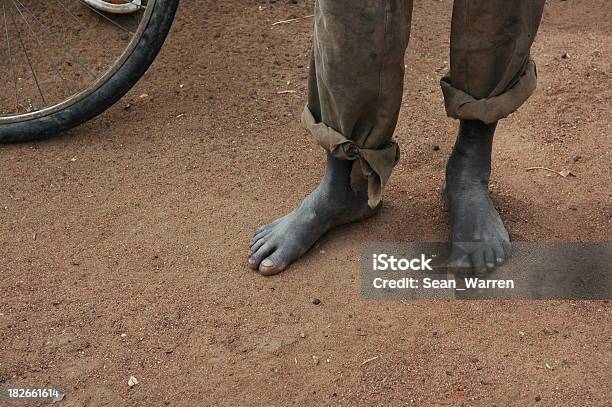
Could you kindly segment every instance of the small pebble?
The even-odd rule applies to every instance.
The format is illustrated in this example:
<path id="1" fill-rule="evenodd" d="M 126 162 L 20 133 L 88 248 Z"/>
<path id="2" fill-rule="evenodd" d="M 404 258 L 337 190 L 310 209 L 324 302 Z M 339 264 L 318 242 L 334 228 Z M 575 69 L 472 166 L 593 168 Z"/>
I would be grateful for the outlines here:
<path id="1" fill-rule="evenodd" d="M 319 299 L 316 298 L 312 300 L 312 303 L 315 305 L 319 305 L 321 303 L 320 299 Z"/>
<path id="2" fill-rule="evenodd" d="M 535 401 L 538 402 L 542 399 L 541 398 L 538 394 L 536 397 L 535 395 Z"/>
<path id="3" fill-rule="evenodd" d="M 581 155 L 577 154 L 573 154 L 575 155 L 571 155 L 573 156 L 571 157 L 574 162 L 576 162 L 580 160 L 582 158 Z"/>
<path id="4" fill-rule="evenodd" d="M 440 149 L 439 145 L 433 145 L 432 148 L 434 151 L 439 151 Z"/>
<path id="5" fill-rule="evenodd" d="M 483 385 L 489 385 L 491 382 L 485 379 L 481 379 L 480 382 Z"/>
<path id="6" fill-rule="evenodd" d="M 567 59 L 569 58 L 569 54 L 567 53 L 563 53 L 561 56 L 562 59 Z"/>
<path id="7" fill-rule="evenodd" d="M 130 376 L 128 380 L 128 385 L 130 388 L 138 384 L 139 383 L 135 376 Z"/>

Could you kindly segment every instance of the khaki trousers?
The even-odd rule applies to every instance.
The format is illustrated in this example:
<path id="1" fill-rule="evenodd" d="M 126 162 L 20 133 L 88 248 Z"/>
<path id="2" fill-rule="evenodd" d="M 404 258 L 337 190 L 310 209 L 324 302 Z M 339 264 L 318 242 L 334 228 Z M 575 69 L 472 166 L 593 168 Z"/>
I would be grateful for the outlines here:
<path id="1" fill-rule="evenodd" d="M 351 183 L 354 190 L 368 190 L 369 205 L 373 207 L 380 202 L 383 189 L 399 157 L 399 148 L 392 138 L 400 109 L 403 90 L 404 56 L 409 39 L 412 13 L 412 0 L 317 0 L 315 4 L 315 24 L 312 60 L 310 69 L 308 102 L 302 116 L 302 124 L 334 158 L 354 161 L 351 174 Z M 452 13 L 450 48 L 450 72 L 441 81 L 447 115 L 452 118 L 493 123 L 515 111 L 534 92 L 536 85 L 536 67 L 530 56 L 530 50 L 540 22 L 545 0 L 455 0 Z"/>

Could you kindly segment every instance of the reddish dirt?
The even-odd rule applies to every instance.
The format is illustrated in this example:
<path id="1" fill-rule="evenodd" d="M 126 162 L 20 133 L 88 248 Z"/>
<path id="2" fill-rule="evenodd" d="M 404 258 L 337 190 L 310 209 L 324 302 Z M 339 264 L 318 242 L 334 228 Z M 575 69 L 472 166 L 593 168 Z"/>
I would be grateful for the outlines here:
<path id="1" fill-rule="evenodd" d="M 451 1 L 416 1 L 404 104 L 396 134 L 404 153 L 385 195 L 386 205 L 376 218 L 331 232 L 303 259 L 279 276 L 264 278 L 246 268 L 247 243 L 256 227 L 292 209 L 315 185 L 322 172 L 323 152 L 299 126 L 298 117 L 305 99 L 312 19 L 271 27 L 274 21 L 311 14 L 311 2 L 184 1 L 169 40 L 151 70 L 126 98 L 97 119 L 50 141 L 2 147 L 0 193 L 0 383 L 59 386 L 68 394 L 60 406 L 255 406 L 316 405 L 365 406 L 611 406 L 612 397 L 612 308 L 608 302 L 548 301 L 397 302 L 361 300 L 358 256 L 364 241 L 445 241 L 449 228 L 440 195 L 445 161 L 452 145 L 457 124 L 445 117 L 438 80 L 447 67 Z M 540 87 L 529 103 L 500 125 L 495 145 L 493 192 L 514 241 L 610 241 L 611 180 L 610 111 L 610 24 L 612 5 L 608 0 L 550 0 L 533 53 L 538 63 Z M 570 170 L 577 176 L 564 178 L 544 171 L 525 172 L 531 165 Z M 140 381 L 132 389 L 126 383 L 131 374 Z"/>

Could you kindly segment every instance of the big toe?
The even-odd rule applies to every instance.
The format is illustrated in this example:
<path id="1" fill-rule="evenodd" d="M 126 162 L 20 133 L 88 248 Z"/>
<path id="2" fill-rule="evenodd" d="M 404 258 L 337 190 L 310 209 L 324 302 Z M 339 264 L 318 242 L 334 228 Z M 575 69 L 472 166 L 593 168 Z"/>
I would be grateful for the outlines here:
<path id="1" fill-rule="evenodd" d="M 469 259 L 469 254 L 463 253 L 459 251 L 452 251 L 449 257 L 447 265 L 452 268 L 459 269 L 466 269 L 471 267 L 471 263 Z"/>
<path id="2" fill-rule="evenodd" d="M 263 275 L 268 276 L 276 274 L 282 271 L 288 266 L 289 262 L 283 255 L 281 251 L 277 250 L 270 255 L 261 262 L 259 266 L 259 272 Z"/>
<path id="3" fill-rule="evenodd" d="M 487 269 L 485 262 L 485 257 L 483 249 L 477 249 L 471 253 L 470 258 L 472 265 L 472 269 L 474 273 L 478 275 L 482 275 L 486 273 Z"/>
<path id="4" fill-rule="evenodd" d="M 251 254 L 248 260 L 249 267 L 254 270 L 256 270 L 261 266 L 262 260 L 266 258 L 274 248 L 273 244 L 269 242 L 264 243 L 264 244 Z"/>

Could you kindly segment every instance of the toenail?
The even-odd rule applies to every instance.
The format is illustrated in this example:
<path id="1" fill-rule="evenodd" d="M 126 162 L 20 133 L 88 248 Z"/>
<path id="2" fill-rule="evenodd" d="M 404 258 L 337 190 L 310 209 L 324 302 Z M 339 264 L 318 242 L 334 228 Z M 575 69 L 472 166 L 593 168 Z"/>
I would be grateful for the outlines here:
<path id="1" fill-rule="evenodd" d="M 272 260 L 266 259 L 262 261 L 261 265 L 264 267 L 271 267 L 275 264 L 271 261 Z"/>
<path id="2" fill-rule="evenodd" d="M 249 264 L 254 264 L 255 263 L 254 259 L 250 258 L 248 260 Z"/>
<path id="3" fill-rule="evenodd" d="M 499 257 L 497 258 L 496 259 L 497 263 L 502 263 L 503 261 L 503 259 Z"/>

